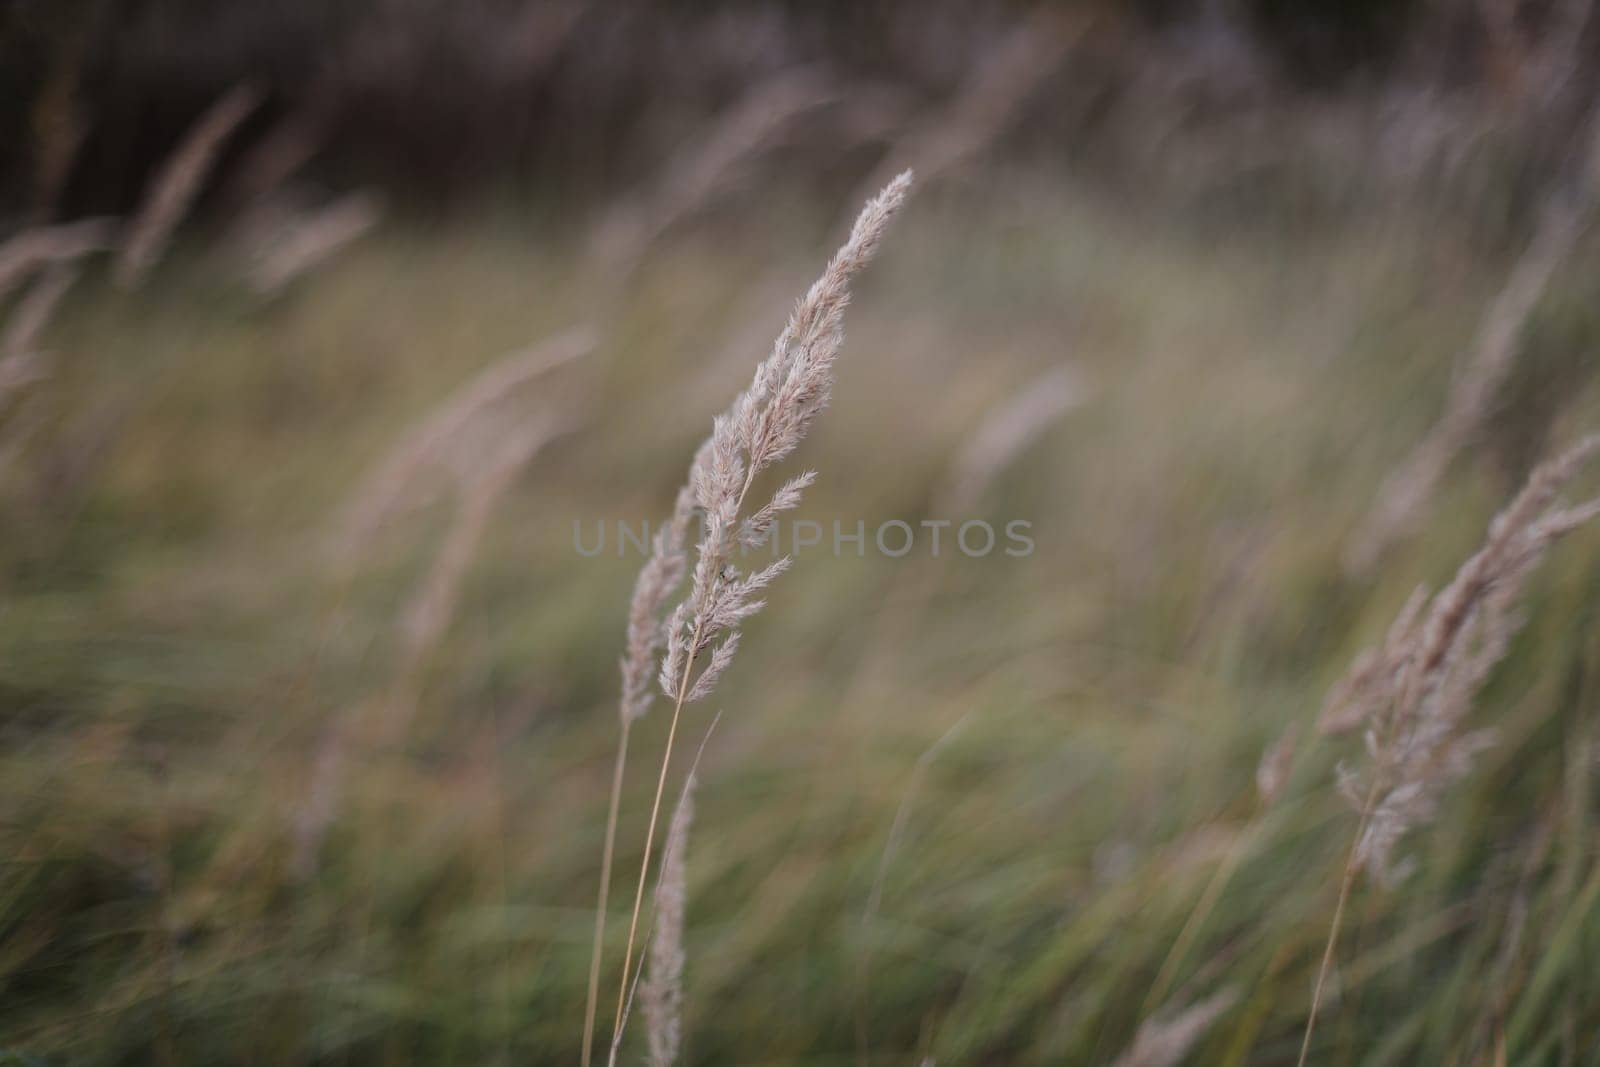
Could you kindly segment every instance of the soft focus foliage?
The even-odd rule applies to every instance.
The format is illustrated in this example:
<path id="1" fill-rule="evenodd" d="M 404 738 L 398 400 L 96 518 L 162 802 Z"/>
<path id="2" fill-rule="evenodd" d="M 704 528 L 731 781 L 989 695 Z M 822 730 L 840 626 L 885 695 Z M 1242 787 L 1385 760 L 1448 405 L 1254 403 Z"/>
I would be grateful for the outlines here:
<path id="1" fill-rule="evenodd" d="M 696 756 L 693 838 L 660 890 L 656 1058 L 686 1063 L 1295 1063 L 1346 863 L 1389 858 L 1337 789 L 1338 765 L 1430 782 L 1424 807 L 1399 811 L 1408 879 L 1355 879 L 1312 1039 L 1312 1062 L 1584 1064 L 1600 1026 L 1600 532 L 1587 520 L 1598 472 L 1576 466 L 1526 515 L 1512 503 L 1540 462 L 1600 427 L 1598 243 L 1589 225 L 1592 4 L 1338 5 L 1338 18 L 1282 4 L 1000 5 L 642 5 L 621 16 L 580 4 L 215 5 L 20 2 L 0 16 L 0 207 L 0 897 L 0 1063 L 574 1063 L 579 1053 L 612 782 L 621 783 L 599 989 L 615 993 L 668 723 L 657 684 L 666 615 L 693 584 L 696 491 L 678 492 L 714 413 L 735 405 L 805 290 L 849 233 L 865 187 L 914 164 L 919 187 L 855 291 L 836 388 L 810 380 L 765 458 L 807 433 L 802 453 L 757 475 L 720 535 L 750 552 L 700 576 L 712 591 L 795 555 L 718 678 L 682 714 L 680 750 Z M 959 526 L 1026 521 L 1031 553 L 964 554 Z M 1403 750 L 1315 726 L 1325 705 L 1401 726 Z M 142 200 L 164 206 L 131 290 L 115 283 Z M 1368 557 L 1351 558 L 1394 485 L 1426 484 Z M 210 151 L 182 151 L 233 85 L 254 86 Z M 164 162 L 203 157 L 193 178 L 148 201 Z M 915 534 L 904 557 L 878 552 L 872 531 L 899 520 Z M 641 1062 L 651 1046 L 641 1005 L 618 1062 Z M 821 543 L 796 549 L 794 520 L 820 523 Z M 670 813 L 689 759 L 674 759 L 662 815 Z"/>

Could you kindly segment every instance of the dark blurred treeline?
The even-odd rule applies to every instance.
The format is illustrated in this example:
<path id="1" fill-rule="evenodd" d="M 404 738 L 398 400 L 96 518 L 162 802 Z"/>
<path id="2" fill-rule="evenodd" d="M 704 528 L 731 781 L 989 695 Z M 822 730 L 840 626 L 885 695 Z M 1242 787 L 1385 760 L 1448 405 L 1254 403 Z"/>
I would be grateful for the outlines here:
<path id="1" fill-rule="evenodd" d="M 974 73 L 1019 34 L 1060 38 L 1057 67 L 992 121 L 1006 126 L 998 150 L 1177 184 L 1282 181 L 1318 189 L 1375 181 L 1436 192 L 1465 173 L 1477 197 L 1486 181 L 1509 209 L 1567 170 L 1595 87 L 1593 0 L 1060 0 L 1054 3 L 673 0 L 642 3 L 560 0 L 7 0 L 0 12 L 0 215 L 35 219 L 127 210 L 154 167 L 213 100 L 241 81 L 259 86 L 266 99 L 228 149 L 232 168 L 277 177 L 300 169 L 331 185 L 376 184 L 413 202 L 453 203 L 493 183 L 600 198 L 654 169 L 679 143 L 776 75 L 803 69 L 836 97 L 811 133 L 810 154 L 869 167 L 871 147 L 972 89 Z"/>

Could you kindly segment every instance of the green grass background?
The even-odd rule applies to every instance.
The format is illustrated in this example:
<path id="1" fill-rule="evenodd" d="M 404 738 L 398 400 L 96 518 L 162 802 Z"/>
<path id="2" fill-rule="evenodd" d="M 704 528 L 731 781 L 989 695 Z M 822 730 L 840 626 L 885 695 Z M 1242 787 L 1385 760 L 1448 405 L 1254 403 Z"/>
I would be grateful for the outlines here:
<path id="1" fill-rule="evenodd" d="M 913 201 L 856 294 L 835 404 L 792 464 L 821 472 L 800 518 L 1031 520 L 1038 550 L 1028 559 L 807 554 L 777 586 L 713 701 L 688 711 L 679 769 L 715 714 L 689 856 L 686 1056 L 691 1063 L 1104 1063 L 1127 1047 L 1141 1020 L 1230 988 L 1240 998 L 1195 1050 L 1197 1064 L 1294 1063 L 1354 818 L 1332 790 L 1334 766 L 1360 749 L 1310 730 L 1325 692 L 1419 582 L 1445 582 L 1544 447 L 1600 426 L 1593 242 L 1568 264 L 1525 332 L 1523 359 L 1481 439 L 1453 470 L 1422 530 L 1366 581 L 1343 577 L 1338 555 L 1386 472 L 1426 431 L 1515 249 L 1394 207 L 1314 220 L 1279 211 L 1170 212 L 1023 172 L 926 191 Z M 291 870 L 292 831 L 329 726 L 381 697 L 398 671 L 397 622 L 450 520 L 451 494 L 430 497 L 362 548 L 353 579 L 341 581 L 323 551 L 356 485 L 406 428 L 496 356 L 583 321 L 596 305 L 571 227 L 504 206 L 451 222 L 396 222 L 273 302 L 249 297 L 209 242 L 188 243 L 135 295 L 90 276 L 46 337 L 55 372 L 26 405 L 37 424 L 0 475 L 0 1046 L 29 1064 L 575 1062 L 616 721 L 617 663 L 636 557 L 577 557 L 571 523 L 661 518 L 710 419 L 739 389 L 785 315 L 838 239 L 852 206 L 794 192 L 749 190 L 712 220 L 673 232 L 600 322 L 600 350 L 524 403 L 581 406 L 583 425 L 532 462 L 497 508 L 444 641 L 423 667 L 417 714 L 402 745 L 351 757 L 340 809 L 310 880 Z M 1317 1063 L 1600 1064 L 1599 533 L 1584 530 L 1557 549 L 1529 592 L 1526 627 L 1478 706 L 1501 739 L 1406 850 L 1419 869 L 1399 890 L 1357 889 L 1315 1047 Z M 946 471 L 986 413 L 1062 362 L 1082 372 L 1087 397 L 1001 474 L 969 516 L 932 513 Z M 659 708 L 634 733 L 600 1017 L 608 1020 L 666 719 Z M 1306 728 L 1285 799 L 1261 813 L 1253 777 L 1261 751 L 1294 722 Z M 1216 880 L 1187 952 L 1168 953 Z"/>

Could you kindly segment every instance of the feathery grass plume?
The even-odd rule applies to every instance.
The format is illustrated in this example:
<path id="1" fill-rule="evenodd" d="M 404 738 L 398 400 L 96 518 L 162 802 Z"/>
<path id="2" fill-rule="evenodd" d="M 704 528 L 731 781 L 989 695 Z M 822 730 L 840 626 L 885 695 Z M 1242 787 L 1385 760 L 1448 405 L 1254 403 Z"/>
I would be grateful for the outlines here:
<path id="1" fill-rule="evenodd" d="M 11 291 L 42 266 L 67 263 L 93 253 L 112 247 L 116 236 L 117 219 L 109 218 L 90 218 L 64 224 L 34 227 L 20 231 L 0 245 L 0 300 L 4 300 Z"/>
<path id="2" fill-rule="evenodd" d="M 635 722 L 646 713 L 654 699 L 656 660 L 666 641 L 664 606 L 681 584 L 687 566 L 685 547 L 696 499 L 690 487 L 684 486 L 679 491 L 670 521 L 658 531 L 652 542 L 652 554 L 637 577 L 631 602 L 626 634 L 626 653 L 620 662 L 621 688 L 620 715 L 624 723 Z"/>
<path id="3" fill-rule="evenodd" d="M 138 212 L 130 224 L 128 234 L 114 271 L 114 281 L 124 289 L 134 288 L 162 256 L 175 230 L 182 222 L 219 157 L 225 142 L 262 102 L 263 94 L 255 86 L 239 84 L 222 96 L 199 118 L 148 184 Z"/>
<path id="4" fill-rule="evenodd" d="M 595 333 L 583 326 L 498 359 L 459 388 L 398 441 L 356 491 L 345 510 L 334 543 L 335 556 L 348 563 L 369 545 L 371 536 L 417 497 L 427 495 L 426 487 L 418 484 L 427 470 L 472 466 L 476 458 L 455 455 L 473 441 L 469 430 L 502 401 L 550 371 L 590 353 L 598 342 Z"/>
<path id="5" fill-rule="evenodd" d="M 266 296 L 278 293 L 297 278 L 326 261 L 373 229 L 381 219 L 383 211 L 380 198 L 371 192 L 359 191 L 342 196 L 329 205 L 315 209 L 293 220 L 284 234 L 263 250 L 249 273 L 249 284 L 257 293 Z"/>
<path id="6" fill-rule="evenodd" d="M 661 872 L 655 891 L 656 910 L 650 945 L 647 975 L 639 994 L 646 1021 L 650 1067 L 670 1067 L 677 1059 L 681 1047 L 682 981 L 686 957 L 683 945 L 687 889 L 686 852 L 693 815 L 693 795 L 697 780 L 691 772 L 669 827 L 664 847 Z"/>
<path id="7" fill-rule="evenodd" d="M 1424 615 L 1414 596 L 1379 652 L 1359 663 L 1354 683 L 1337 688 L 1330 719 L 1347 722 L 1356 708 L 1366 726 L 1366 747 L 1373 766 L 1365 774 L 1342 768 L 1341 789 L 1357 809 L 1368 813 L 1354 853 L 1354 863 L 1387 884 L 1395 880 L 1394 848 L 1406 832 L 1433 817 L 1442 790 L 1469 770 L 1475 753 L 1489 742 L 1485 732 L 1461 732 L 1461 724 L 1490 671 L 1503 657 L 1522 620 L 1515 611 L 1528 578 L 1555 541 L 1600 513 L 1600 497 L 1577 507 L 1558 506 L 1555 494 L 1600 447 L 1600 435 L 1595 434 L 1535 469 L 1523 491 L 1493 520 L 1483 547 L 1460 568 L 1452 582 L 1430 601 Z"/>
<path id="8" fill-rule="evenodd" d="M 1225 989 L 1208 998 L 1176 1012 L 1150 1019 L 1142 1023 L 1131 1046 L 1114 1061 L 1113 1067 L 1171 1067 L 1182 1062 L 1196 1043 L 1200 1040 L 1221 1016 L 1231 1009 L 1239 998 L 1235 990 Z"/>
<path id="9" fill-rule="evenodd" d="M 1450 584 L 1430 599 L 1422 589 L 1412 595 L 1378 649 L 1359 657 L 1347 678 L 1332 690 L 1320 723 L 1325 731 L 1366 724 L 1365 744 L 1371 765 L 1363 771 L 1339 767 L 1340 791 L 1360 814 L 1354 842 L 1348 858 L 1313 994 L 1299 1062 L 1306 1063 L 1324 984 L 1330 968 L 1344 911 L 1357 874 L 1365 871 L 1383 885 L 1393 885 L 1410 866 L 1394 862 L 1394 851 L 1406 833 L 1435 817 L 1443 790 L 1469 772 L 1476 754 L 1491 743 L 1490 731 L 1462 731 L 1462 723 L 1483 683 L 1504 655 L 1521 622 L 1516 610 L 1528 578 L 1556 540 L 1600 515 L 1600 496 L 1577 506 L 1561 505 L 1556 495 L 1600 448 L 1600 434 L 1589 436 L 1535 469 L 1518 495 L 1491 522 L 1483 546 L 1460 567 Z"/>
<path id="10" fill-rule="evenodd" d="M 615 837 L 632 725 L 646 714 L 655 697 L 658 660 L 666 635 L 664 612 L 669 600 L 681 584 L 687 567 L 685 550 L 696 503 L 692 487 L 685 485 L 679 489 L 671 518 L 653 537 L 651 556 L 637 576 L 627 620 L 625 651 L 621 661 L 620 733 L 614 761 L 592 946 L 581 1067 L 590 1063 L 604 937 L 615 848 Z M 742 329 L 725 353 L 730 359 L 735 356 L 746 362 L 752 344 L 765 344 Z M 684 398 L 702 395 L 713 383 L 714 366 L 684 393 Z"/>
<path id="11" fill-rule="evenodd" d="M 1413 451 L 1390 473 L 1380 488 L 1372 510 L 1354 536 L 1345 557 L 1346 571 L 1356 575 L 1368 574 L 1392 544 L 1416 532 L 1436 489 L 1454 459 L 1468 446 L 1491 413 L 1495 397 L 1514 369 L 1523 330 L 1555 273 L 1594 222 L 1600 198 L 1600 109 L 1591 121 L 1586 151 L 1568 190 L 1552 199 L 1543 209 L 1535 234 L 1483 317 L 1471 351 L 1452 384 L 1443 415 Z"/>
<path id="12" fill-rule="evenodd" d="M 939 514 L 963 514 L 974 505 L 994 479 L 1059 418 L 1084 402 L 1087 389 L 1075 368 L 1065 365 L 1051 369 L 1022 387 L 1014 397 L 988 414 L 973 434 L 953 465 L 945 486 L 940 494 Z"/>
<path id="13" fill-rule="evenodd" d="M 624 201 L 598 225 L 591 248 L 594 270 L 613 290 L 625 283 L 647 250 L 667 230 L 704 207 L 739 178 L 740 168 L 775 140 L 798 117 L 837 98 L 816 71 L 806 69 L 778 74 L 760 83 L 713 121 L 708 131 L 675 154 L 652 187 Z"/>
<path id="14" fill-rule="evenodd" d="M 1418 617 L 1428 602 L 1428 589 L 1420 586 L 1414 590 L 1397 614 L 1379 646 L 1365 650 L 1357 656 L 1349 672 L 1329 691 L 1318 719 L 1318 732 L 1331 735 L 1348 732 L 1382 712 L 1384 703 L 1401 683 L 1411 650 L 1409 640 L 1416 628 Z"/>
<path id="15" fill-rule="evenodd" d="M 751 384 L 714 423 L 712 435 L 697 452 L 686 481 L 704 518 L 687 596 L 671 614 L 659 680 L 664 693 L 675 702 L 650 817 L 627 941 L 612 1044 L 620 1038 L 637 926 L 652 855 L 652 846 L 682 706 L 708 696 L 733 659 L 742 622 L 765 606 L 756 595 L 789 567 L 789 556 L 745 576 L 733 561 L 744 549 L 764 544 L 778 515 L 797 506 L 815 475 L 809 471 L 785 483 L 768 503 L 745 516 L 745 498 L 758 475 L 793 452 L 830 399 L 851 280 L 874 256 L 891 219 L 907 195 L 913 175 L 907 170 L 865 205 L 848 238 L 798 305 L 767 358 L 757 367 Z"/>

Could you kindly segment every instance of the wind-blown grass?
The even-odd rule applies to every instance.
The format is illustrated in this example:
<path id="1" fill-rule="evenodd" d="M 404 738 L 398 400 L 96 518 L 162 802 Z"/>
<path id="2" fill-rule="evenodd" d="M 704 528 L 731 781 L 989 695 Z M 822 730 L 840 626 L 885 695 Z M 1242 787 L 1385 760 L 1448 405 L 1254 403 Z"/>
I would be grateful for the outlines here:
<path id="1" fill-rule="evenodd" d="M 1447 585 L 1515 484 L 1489 463 L 1454 464 L 1412 549 L 1358 585 L 1342 578 L 1341 551 L 1393 461 L 1377 425 L 1427 426 L 1445 345 L 1507 265 L 1468 259 L 1440 232 L 1406 224 L 1197 233 L 1076 185 L 1013 173 L 980 190 L 951 182 L 897 232 L 852 309 L 836 404 L 805 441 L 808 518 L 927 519 L 974 431 L 1021 386 L 1068 359 L 1095 388 L 986 484 L 975 511 L 1033 520 L 1038 552 L 1027 560 L 803 555 L 706 703 L 726 710 L 697 793 L 683 1010 L 686 1062 L 854 1060 L 858 1017 L 881 1061 L 1110 1063 L 1152 1028 L 1230 988 L 1240 999 L 1188 1048 L 1189 1064 L 1294 1063 L 1355 817 L 1333 787 L 1335 762 L 1360 748 L 1308 733 L 1270 807 L 1254 786 L 1262 755 L 1292 722 L 1310 719 L 1360 648 L 1379 642 L 1413 584 Z M 127 299 L 87 273 L 40 340 L 54 371 L 29 397 L 42 420 L 7 478 L 0 653 L 6 745 L 0 748 L 0 983 L 5 1048 L 54 1062 L 574 1062 L 619 714 L 620 617 L 643 559 L 573 553 L 571 519 L 664 517 L 706 422 L 697 381 L 748 278 L 810 276 L 840 203 L 818 202 L 660 244 L 607 330 L 584 427 L 504 489 L 417 686 L 411 730 L 383 759 L 349 761 L 345 807 L 309 878 L 293 876 L 292 819 L 329 724 L 388 689 L 404 656 L 399 624 L 457 517 L 442 495 L 489 457 L 495 434 L 456 435 L 397 499 L 407 524 L 358 542 L 340 627 L 322 626 L 333 595 L 318 538 L 346 515 L 366 475 L 496 354 L 571 324 L 579 247 L 502 216 L 430 230 L 399 217 L 280 302 L 228 301 L 175 255 L 170 281 Z M 1524 587 L 1524 623 L 1463 725 L 1499 734 L 1398 851 L 1417 866 L 1394 890 L 1354 889 L 1313 1050 L 1363 1062 L 1581 1062 L 1580 1036 L 1598 1026 L 1591 947 L 1600 931 L 1594 848 L 1597 542 L 1592 525 L 1567 535 Z M 623 782 L 615 867 L 637 871 L 654 782 L 648 770 Z M 886 599 L 913 568 L 927 594 L 890 647 L 872 647 Z M 1595 381 L 1574 379 L 1556 440 L 1600 421 Z M 533 381 L 471 424 L 505 430 L 544 387 Z M 632 743 L 655 758 L 669 725 L 656 696 Z M 612 916 L 602 978 L 611 993 L 626 930 Z M 1583 279 L 1557 272 L 1550 299 L 1581 301 Z M 1215 881 L 1223 886 L 1175 955 L 1172 948 Z M 851 685 L 868 655 L 881 666 L 871 687 Z M 634 1024 L 623 1057 L 645 1054 L 645 1026 Z M 870 997 L 855 992 L 863 953 L 870 952 Z"/>
<path id="2" fill-rule="evenodd" d="M 1575 506 L 1559 506 L 1556 496 L 1600 446 L 1600 434 L 1585 439 L 1536 468 L 1523 489 L 1491 523 L 1484 546 L 1461 566 L 1452 582 L 1430 600 L 1420 588 L 1401 611 L 1380 648 L 1364 654 L 1330 696 L 1321 721 L 1325 730 L 1363 726 L 1370 766 L 1362 772 L 1340 766 L 1340 790 L 1360 816 L 1315 988 L 1299 1061 L 1307 1062 L 1319 1005 L 1349 893 L 1356 875 L 1364 871 L 1391 886 L 1405 876 L 1410 866 L 1396 864 L 1392 855 L 1404 835 L 1437 817 L 1444 789 L 1466 776 L 1480 752 L 1493 744 L 1493 731 L 1464 731 L 1463 722 L 1489 675 L 1506 654 L 1512 637 L 1523 623 L 1517 612 L 1529 577 L 1555 542 L 1600 515 L 1600 497 Z"/>
<path id="3" fill-rule="evenodd" d="M 659 681 L 662 691 L 674 704 L 650 816 L 624 956 L 612 1042 L 613 1062 L 624 1023 L 634 942 L 651 859 L 652 844 L 683 705 L 706 699 L 731 663 L 739 644 L 741 624 L 766 604 L 755 597 L 791 565 L 788 555 L 746 576 L 735 566 L 745 550 L 763 547 L 779 517 L 798 506 L 803 492 L 816 478 L 812 471 L 788 480 L 764 506 L 745 514 L 744 502 L 758 475 L 793 453 L 830 400 L 843 336 L 843 314 L 849 302 L 851 281 L 875 255 L 890 222 L 907 195 L 913 175 L 903 172 L 864 207 L 848 238 L 795 309 L 768 358 L 758 365 L 752 383 L 716 421 L 691 465 L 686 486 L 703 519 L 688 593 L 666 619 Z"/>

